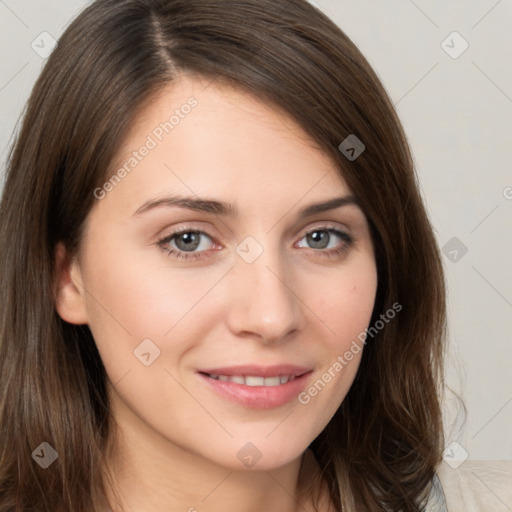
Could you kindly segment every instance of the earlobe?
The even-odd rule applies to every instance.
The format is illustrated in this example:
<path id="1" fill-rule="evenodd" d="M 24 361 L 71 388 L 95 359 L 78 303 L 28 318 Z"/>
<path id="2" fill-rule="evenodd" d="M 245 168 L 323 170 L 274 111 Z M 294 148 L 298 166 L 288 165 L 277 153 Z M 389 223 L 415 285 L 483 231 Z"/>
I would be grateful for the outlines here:
<path id="1" fill-rule="evenodd" d="M 62 319 L 70 323 L 79 325 L 88 323 L 88 318 L 85 297 L 85 293 L 82 283 L 80 269 L 76 257 L 70 261 L 67 251 L 63 243 L 59 242 L 56 247 L 54 255 L 55 275 L 54 289 L 55 305 L 56 311 Z"/>

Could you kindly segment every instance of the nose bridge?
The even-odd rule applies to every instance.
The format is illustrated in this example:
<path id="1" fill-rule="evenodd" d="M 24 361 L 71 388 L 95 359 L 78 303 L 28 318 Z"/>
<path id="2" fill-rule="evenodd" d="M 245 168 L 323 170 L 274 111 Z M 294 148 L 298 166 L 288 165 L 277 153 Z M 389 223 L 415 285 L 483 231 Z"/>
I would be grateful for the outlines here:
<path id="1" fill-rule="evenodd" d="M 275 341 L 285 336 L 290 332 L 301 327 L 302 315 L 299 300 L 293 291 L 293 269 L 287 263 L 277 243 L 270 246 L 267 235 L 267 244 L 264 246 L 249 237 L 239 244 L 232 274 L 231 313 L 229 317 L 232 329 L 237 333 L 251 333 L 268 341 Z"/>

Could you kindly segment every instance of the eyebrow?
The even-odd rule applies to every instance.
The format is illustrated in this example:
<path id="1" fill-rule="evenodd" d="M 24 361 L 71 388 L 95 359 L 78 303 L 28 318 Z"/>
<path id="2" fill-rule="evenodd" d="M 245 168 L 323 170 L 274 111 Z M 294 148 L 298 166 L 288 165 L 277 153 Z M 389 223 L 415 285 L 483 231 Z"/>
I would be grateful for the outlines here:
<path id="1" fill-rule="evenodd" d="M 164 197 L 166 198 L 155 199 L 147 201 L 135 211 L 133 215 L 140 215 L 154 209 L 164 207 L 177 207 L 224 216 L 238 216 L 239 212 L 236 206 L 230 203 L 209 199 L 176 196 Z M 348 195 L 329 199 L 325 201 L 308 205 L 300 210 L 298 214 L 299 218 L 307 217 L 312 215 L 344 206 L 353 205 L 359 206 L 359 200 L 353 195 Z"/>

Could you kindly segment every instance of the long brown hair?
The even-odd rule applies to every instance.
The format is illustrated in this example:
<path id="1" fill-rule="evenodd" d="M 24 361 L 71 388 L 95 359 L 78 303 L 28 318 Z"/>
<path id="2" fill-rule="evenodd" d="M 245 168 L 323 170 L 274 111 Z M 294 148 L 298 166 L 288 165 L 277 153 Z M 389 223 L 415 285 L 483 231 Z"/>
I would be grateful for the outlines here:
<path id="1" fill-rule="evenodd" d="M 3 391 L 0 400 L 0 511 L 93 511 L 104 506 L 104 482 L 100 480 L 113 427 L 109 411 L 106 374 L 88 326 L 69 325 L 56 314 L 54 288 L 54 251 L 61 240 L 72 253 L 80 243 L 82 226 L 95 200 L 94 192 L 113 173 L 112 160 L 142 106 L 182 71 L 230 83 L 287 112 L 333 160 L 367 216 L 376 252 L 378 288 L 371 326 L 397 302 L 403 309 L 368 339 L 356 379 L 337 413 L 310 446 L 322 470 L 322 476 L 336 511 L 420 511 L 441 458 L 443 440 L 440 395 L 442 390 L 445 329 L 445 285 L 438 247 L 421 197 L 408 144 L 394 107 L 374 71 L 353 43 L 331 20 L 304 0 L 100 0 L 87 7 L 64 33 L 33 89 L 21 129 L 10 154 L 0 210 L 0 290 L 0 372 Z M 58 452 L 58 459 L 47 469 L 40 468 L 31 454 L 45 441 Z M 349 135 L 354 135 L 366 145 L 360 157 L 349 160 L 338 147 Z"/>

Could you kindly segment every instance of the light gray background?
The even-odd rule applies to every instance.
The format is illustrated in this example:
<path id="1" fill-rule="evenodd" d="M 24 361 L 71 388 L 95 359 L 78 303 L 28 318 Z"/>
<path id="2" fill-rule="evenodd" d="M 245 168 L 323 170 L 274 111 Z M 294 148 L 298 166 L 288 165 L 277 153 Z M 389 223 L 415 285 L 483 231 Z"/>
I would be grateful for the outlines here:
<path id="1" fill-rule="evenodd" d="M 441 247 L 454 237 L 459 239 L 445 249 L 444 259 L 449 288 L 450 342 L 448 365 L 448 384 L 462 395 L 468 407 L 468 417 L 464 426 L 457 418 L 456 403 L 449 394 L 446 406 L 447 462 L 455 467 L 466 454 L 473 460 L 512 459 L 512 281 L 510 269 L 512 258 L 512 174 L 509 155 L 512 129 L 512 0 L 391 0 L 320 0 L 311 1 L 329 15 L 358 46 L 378 73 L 396 106 L 410 141 L 427 206 Z M 0 158 L 3 172 L 12 133 L 44 61 L 30 46 L 43 31 L 58 39 L 70 20 L 89 2 L 78 0 L 0 0 L 0 101 L 1 111 Z M 470 46 L 458 58 L 452 58 L 442 46 L 454 54 L 463 48 L 463 41 L 448 35 L 456 30 Z M 467 254 L 461 254 L 461 244 L 467 247 Z"/>

